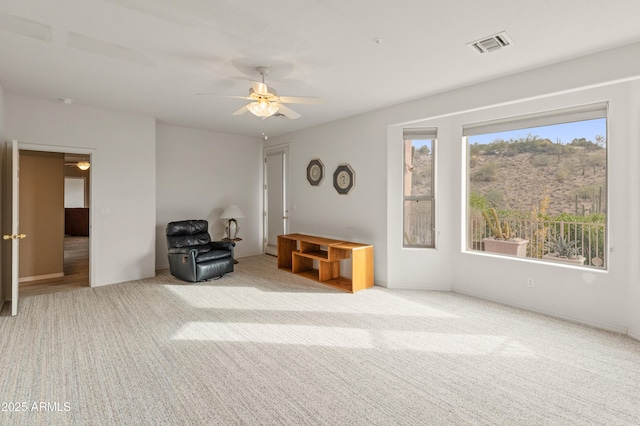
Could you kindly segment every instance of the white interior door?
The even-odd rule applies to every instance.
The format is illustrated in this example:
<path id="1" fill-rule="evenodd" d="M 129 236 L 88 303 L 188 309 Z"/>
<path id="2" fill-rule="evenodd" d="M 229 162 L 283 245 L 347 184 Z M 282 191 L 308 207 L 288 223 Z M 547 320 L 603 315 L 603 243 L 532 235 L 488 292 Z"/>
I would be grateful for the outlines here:
<path id="1" fill-rule="evenodd" d="M 6 205 L 4 230 L 11 233 L 3 234 L 3 241 L 5 241 L 5 257 L 6 261 L 5 265 L 10 265 L 5 272 L 6 282 L 11 284 L 7 293 L 11 303 L 11 312 L 12 316 L 17 315 L 18 311 L 19 285 L 19 261 L 18 257 L 19 253 L 19 240 L 26 237 L 19 233 L 18 211 L 19 205 L 18 175 L 19 163 L 18 145 L 17 141 L 6 142 L 6 169 L 7 175 L 6 184 Z"/>
<path id="2" fill-rule="evenodd" d="M 266 254 L 277 255 L 277 236 L 288 232 L 288 221 L 287 198 L 286 194 L 287 188 L 287 169 L 288 147 L 283 147 L 275 149 L 267 150 L 265 154 L 265 226 L 264 249 Z"/>

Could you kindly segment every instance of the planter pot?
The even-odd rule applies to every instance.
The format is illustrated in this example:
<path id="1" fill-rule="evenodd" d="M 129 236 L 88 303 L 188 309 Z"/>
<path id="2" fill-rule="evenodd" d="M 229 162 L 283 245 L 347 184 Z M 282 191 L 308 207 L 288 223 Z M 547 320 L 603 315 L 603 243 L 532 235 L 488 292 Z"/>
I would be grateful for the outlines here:
<path id="1" fill-rule="evenodd" d="M 580 266 L 584 265 L 586 258 L 583 256 L 578 256 L 574 258 L 560 257 L 556 256 L 552 254 L 547 254 L 542 257 L 543 261 L 544 260 L 552 262 Z"/>
<path id="2" fill-rule="evenodd" d="M 526 255 L 526 248 L 529 240 L 521 239 L 517 238 L 509 240 L 503 240 L 492 238 L 484 238 L 484 251 L 489 252 L 514 256 L 525 257 Z"/>

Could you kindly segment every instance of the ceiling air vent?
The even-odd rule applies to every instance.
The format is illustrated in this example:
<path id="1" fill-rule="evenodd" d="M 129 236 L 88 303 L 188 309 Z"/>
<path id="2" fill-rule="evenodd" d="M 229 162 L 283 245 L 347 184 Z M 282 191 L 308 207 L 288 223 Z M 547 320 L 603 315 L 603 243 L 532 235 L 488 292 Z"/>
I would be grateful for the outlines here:
<path id="1" fill-rule="evenodd" d="M 473 50 L 479 54 L 491 53 L 499 50 L 505 47 L 510 46 L 514 44 L 508 35 L 503 30 L 503 32 L 466 44 Z"/>

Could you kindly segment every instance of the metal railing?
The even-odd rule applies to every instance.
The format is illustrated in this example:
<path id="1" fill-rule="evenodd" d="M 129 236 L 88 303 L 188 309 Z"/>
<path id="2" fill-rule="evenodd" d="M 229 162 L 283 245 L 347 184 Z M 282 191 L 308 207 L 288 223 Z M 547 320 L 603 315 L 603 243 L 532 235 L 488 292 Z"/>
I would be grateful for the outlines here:
<path id="1" fill-rule="evenodd" d="M 404 247 L 434 247 L 433 212 L 431 200 L 424 200 L 419 202 L 411 201 L 405 201 L 404 222 Z"/>
<path id="2" fill-rule="evenodd" d="M 507 221 L 512 231 L 513 237 L 528 240 L 526 254 L 527 258 L 541 259 L 550 252 L 549 243 L 561 239 L 575 243 L 577 254 L 585 257 L 584 265 L 591 267 L 602 269 L 606 268 L 606 229 L 604 223 L 557 221 L 534 219 L 525 219 L 509 217 L 500 217 L 501 222 Z M 468 249 L 473 250 L 484 251 L 483 239 L 492 236 L 491 231 L 482 217 L 471 217 L 468 239 Z"/>

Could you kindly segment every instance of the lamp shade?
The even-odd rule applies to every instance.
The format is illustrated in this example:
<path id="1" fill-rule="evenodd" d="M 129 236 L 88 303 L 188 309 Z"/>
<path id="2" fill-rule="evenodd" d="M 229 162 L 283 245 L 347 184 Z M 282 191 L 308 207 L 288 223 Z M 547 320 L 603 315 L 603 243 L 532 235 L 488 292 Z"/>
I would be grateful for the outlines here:
<path id="1" fill-rule="evenodd" d="M 244 215 L 240 209 L 235 205 L 231 205 L 224 211 L 220 217 L 222 219 L 244 218 Z"/>
<path id="2" fill-rule="evenodd" d="M 268 117 L 276 113 L 279 109 L 279 104 L 274 102 L 270 102 L 266 100 L 259 100 L 261 101 L 251 103 L 247 105 L 247 109 L 256 116 L 264 118 Z"/>

